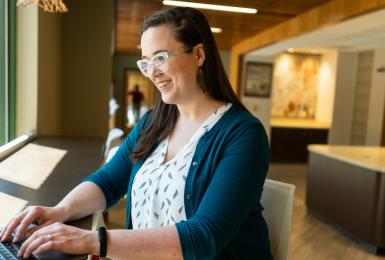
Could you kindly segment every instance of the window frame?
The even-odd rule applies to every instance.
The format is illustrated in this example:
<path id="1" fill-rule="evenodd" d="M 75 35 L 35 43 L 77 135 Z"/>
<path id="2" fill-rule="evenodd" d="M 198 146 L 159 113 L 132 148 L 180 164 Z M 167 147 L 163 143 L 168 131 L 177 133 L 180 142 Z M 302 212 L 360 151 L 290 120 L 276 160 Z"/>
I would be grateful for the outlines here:
<path id="1" fill-rule="evenodd" d="M 0 0 L 0 63 L 1 61 L 0 68 L 0 145 L 5 143 L 7 139 L 7 120 L 6 115 L 7 117 L 7 110 L 6 112 L 7 106 L 6 101 L 8 96 L 6 92 L 7 81 L 6 76 L 7 75 L 6 71 L 7 63 L 6 64 L 7 59 L 6 54 L 7 54 L 6 47 L 7 43 L 6 34 L 7 36 L 6 30 L 7 26 L 6 24 L 8 11 L 7 13 L 7 7 L 8 1 Z"/>
<path id="2" fill-rule="evenodd" d="M 8 87 L 9 88 L 8 93 L 9 94 L 8 99 L 8 141 L 14 140 L 16 137 L 16 5 L 13 0 L 8 0 L 9 2 L 14 4 L 8 4 L 8 21 L 9 21 L 8 25 L 9 29 L 8 34 Z"/>
<path id="3" fill-rule="evenodd" d="M 9 142 L 15 138 L 16 132 L 16 108 L 15 110 L 16 102 L 16 7 L 14 1 L 10 0 L 0 0 L 0 58 L 1 62 L 0 69 L 0 146 Z"/>

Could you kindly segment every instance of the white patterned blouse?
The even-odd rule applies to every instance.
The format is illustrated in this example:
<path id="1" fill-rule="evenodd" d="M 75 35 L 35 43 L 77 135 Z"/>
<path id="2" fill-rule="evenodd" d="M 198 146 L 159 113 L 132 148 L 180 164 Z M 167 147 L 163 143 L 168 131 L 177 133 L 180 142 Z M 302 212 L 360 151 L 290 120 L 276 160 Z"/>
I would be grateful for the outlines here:
<path id="1" fill-rule="evenodd" d="M 198 142 L 202 135 L 211 129 L 216 123 L 231 106 L 233 104 L 229 103 L 218 109 L 204 121 L 200 127 L 193 135 L 190 140 L 172 159 L 163 164 L 167 150 L 169 137 L 162 141 L 154 151 L 146 160 L 135 176 L 132 189 L 131 204 L 131 210 L 133 229 L 142 229 L 155 227 L 168 226 L 186 219 L 184 204 L 184 193 L 185 183 L 192 159 Z"/>

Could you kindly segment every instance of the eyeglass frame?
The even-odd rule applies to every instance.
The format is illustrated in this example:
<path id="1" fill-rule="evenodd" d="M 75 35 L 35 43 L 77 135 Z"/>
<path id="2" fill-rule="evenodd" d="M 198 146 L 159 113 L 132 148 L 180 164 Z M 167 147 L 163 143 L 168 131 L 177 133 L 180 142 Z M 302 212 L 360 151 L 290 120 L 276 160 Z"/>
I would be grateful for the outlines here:
<path id="1" fill-rule="evenodd" d="M 187 53 L 191 52 L 193 48 L 191 47 L 183 47 L 173 51 L 169 51 L 165 50 L 164 51 L 160 51 L 154 55 L 151 59 L 141 59 L 136 62 L 138 67 L 142 74 L 146 77 L 150 77 L 152 74 L 154 70 L 154 69 L 161 72 L 162 73 L 166 72 L 168 70 L 163 70 L 156 67 L 153 63 L 155 58 L 160 57 L 158 56 L 164 55 L 165 59 L 165 61 L 161 64 L 165 64 L 168 61 L 170 57 L 176 56 L 179 51 L 182 51 L 183 53 Z M 150 67 L 150 73 L 145 73 L 142 68 L 140 64 L 144 62 L 147 63 Z"/>

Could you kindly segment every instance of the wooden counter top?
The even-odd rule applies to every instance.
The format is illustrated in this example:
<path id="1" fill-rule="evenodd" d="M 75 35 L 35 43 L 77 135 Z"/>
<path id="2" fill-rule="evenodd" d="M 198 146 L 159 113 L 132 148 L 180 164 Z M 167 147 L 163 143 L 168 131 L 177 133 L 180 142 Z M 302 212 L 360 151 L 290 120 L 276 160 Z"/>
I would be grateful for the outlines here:
<path id="1" fill-rule="evenodd" d="M 317 121 L 310 119 L 289 118 L 272 118 L 270 122 L 271 122 L 271 127 L 276 127 L 293 128 L 297 128 L 316 129 L 328 129 L 330 128 L 330 124 Z"/>
<path id="2" fill-rule="evenodd" d="M 308 148 L 309 152 L 316 153 L 332 158 L 339 160 L 361 167 L 371 170 L 380 172 L 385 173 L 385 147 L 356 146 L 324 145 L 309 145 Z"/>

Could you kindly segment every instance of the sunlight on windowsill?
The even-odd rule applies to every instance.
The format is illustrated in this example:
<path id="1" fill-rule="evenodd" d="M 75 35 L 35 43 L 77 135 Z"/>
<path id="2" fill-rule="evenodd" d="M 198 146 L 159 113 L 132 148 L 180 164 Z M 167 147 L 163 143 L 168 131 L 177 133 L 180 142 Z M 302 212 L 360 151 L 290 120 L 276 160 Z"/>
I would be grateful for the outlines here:
<path id="1" fill-rule="evenodd" d="M 49 176 L 63 157 L 68 151 L 60 149 L 34 144 L 28 144 L 17 152 L 0 163 L 0 178 L 21 185 L 34 189 L 39 189 L 40 187 Z"/>
<path id="2" fill-rule="evenodd" d="M 11 219 L 13 217 L 19 213 L 27 204 L 28 202 L 24 200 L 14 197 L 4 193 L 0 192 L 0 203 L 1 207 L 0 222 L 0 227 L 6 225 Z"/>

